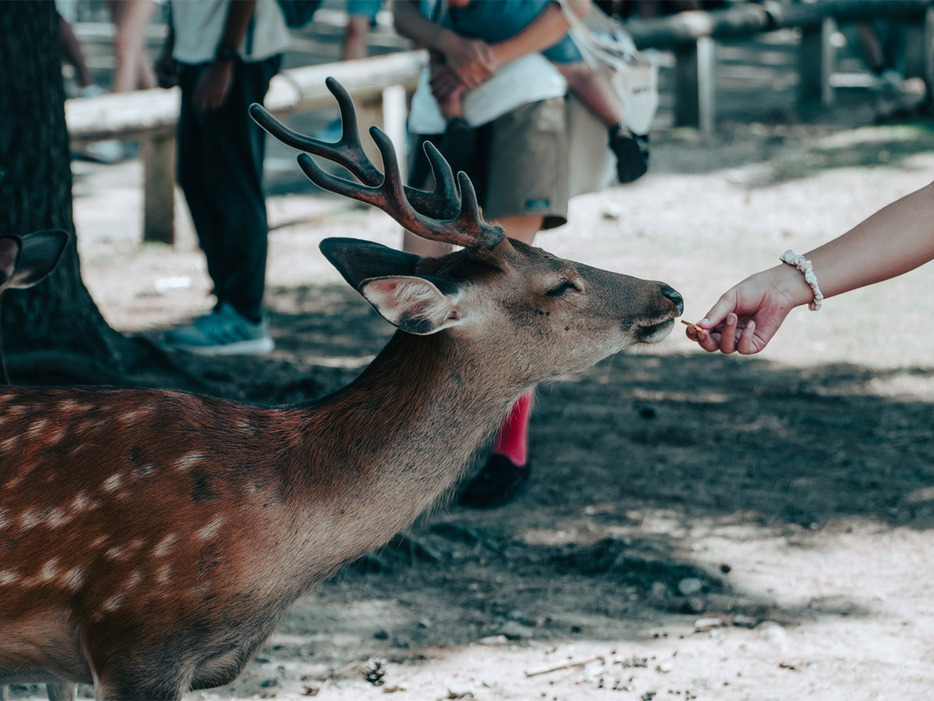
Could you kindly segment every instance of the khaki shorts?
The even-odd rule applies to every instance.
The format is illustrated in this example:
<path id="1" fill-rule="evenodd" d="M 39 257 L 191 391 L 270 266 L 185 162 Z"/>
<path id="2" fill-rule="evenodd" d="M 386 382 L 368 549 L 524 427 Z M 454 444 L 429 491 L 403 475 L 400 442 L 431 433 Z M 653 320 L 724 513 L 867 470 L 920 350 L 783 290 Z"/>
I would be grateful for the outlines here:
<path id="1" fill-rule="evenodd" d="M 565 100 L 560 97 L 524 105 L 478 129 L 474 162 L 465 168 L 475 187 L 485 219 L 520 216 L 542 216 L 544 230 L 566 224 L 569 194 L 569 158 Z M 429 139 L 439 146 L 441 136 L 430 136 L 419 139 L 410 173 L 410 185 L 430 190 L 433 186 L 422 150 L 422 140 Z"/>
<path id="2" fill-rule="evenodd" d="M 483 212 L 486 218 L 539 215 L 544 217 L 544 229 L 560 226 L 567 222 L 569 191 L 569 160 L 564 98 L 554 98 L 524 105 L 497 119 L 482 128 L 481 140 L 486 142 L 489 156 Z"/>

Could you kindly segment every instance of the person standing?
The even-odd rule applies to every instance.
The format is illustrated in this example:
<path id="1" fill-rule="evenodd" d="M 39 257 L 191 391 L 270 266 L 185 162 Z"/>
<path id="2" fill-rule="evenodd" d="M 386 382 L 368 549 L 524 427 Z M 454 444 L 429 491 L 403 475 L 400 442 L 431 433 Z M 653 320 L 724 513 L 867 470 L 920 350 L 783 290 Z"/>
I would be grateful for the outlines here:
<path id="1" fill-rule="evenodd" d="M 201 0 L 171 3 L 170 32 L 156 69 L 160 84 L 165 88 L 177 82 L 181 89 L 181 105 L 177 136 L 177 178 L 189 207 L 199 243 L 205 255 L 216 303 L 212 312 L 165 334 L 164 345 L 205 355 L 256 354 L 269 352 L 275 347 L 263 316 L 268 229 L 263 182 L 265 134 L 250 118 L 248 108 L 253 102 L 262 104 L 272 77 L 278 72 L 290 37 L 276 0 Z"/>
<path id="2" fill-rule="evenodd" d="M 567 84 L 556 67 L 539 53 L 561 40 L 570 27 L 559 5 L 548 0 L 512 0 L 505 2 L 446 0 L 443 14 L 436 15 L 418 0 L 397 0 L 393 7 L 396 32 L 429 50 L 432 62 L 413 99 L 408 128 L 420 137 L 409 179 L 413 187 L 424 188 L 429 174 L 421 142 L 431 140 L 456 170 L 463 170 L 472 179 L 485 219 L 502 227 L 509 238 L 531 246 L 538 232 L 566 224 L 570 193 L 568 138 L 565 117 L 565 98 Z M 485 466 L 458 495 L 460 505 L 478 508 L 500 506 L 516 498 L 530 480 L 531 462 L 528 446 L 528 432 L 534 397 L 529 393 L 516 402 L 502 423 Z M 452 104 L 476 89 L 487 91 L 483 114 L 461 129 L 460 143 L 452 143 Z M 403 249 L 426 257 L 447 253 L 444 247 L 404 231 Z M 574 2 L 578 16 L 585 16 L 590 0 Z"/>

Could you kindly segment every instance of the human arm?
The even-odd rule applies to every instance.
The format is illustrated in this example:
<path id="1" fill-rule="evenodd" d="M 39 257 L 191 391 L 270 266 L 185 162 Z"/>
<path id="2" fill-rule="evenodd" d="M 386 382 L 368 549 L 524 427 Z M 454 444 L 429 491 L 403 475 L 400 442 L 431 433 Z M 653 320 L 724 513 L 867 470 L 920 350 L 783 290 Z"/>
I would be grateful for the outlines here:
<path id="1" fill-rule="evenodd" d="M 218 56 L 211 64 L 195 90 L 194 103 L 200 111 L 209 111 L 219 109 L 226 100 L 233 80 L 234 60 L 232 56 Z M 235 51 L 241 44 L 248 28 L 254 12 L 257 0 L 231 0 L 227 15 L 224 30 L 217 48 L 230 47 Z"/>
<path id="2" fill-rule="evenodd" d="M 570 24 L 558 2 L 550 2 L 542 12 L 520 32 L 505 40 L 492 45 L 493 54 L 496 68 L 523 56 L 545 50 L 559 42 L 569 30 Z M 562 0 L 575 15 L 582 19 L 588 14 L 591 8 L 591 0 Z"/>
<path id="3" fill-rule="evenodd" d="M 446 64 L 467 87 L 473 87 L 490 77 L 493 71 L 490 46 L 480 40 L 465 38 L 425 16 L 419 8 L 419 0 L 394 0 L 393 5 L 394 28 L 398 34 L 411 40 L 419 47 L 428 49 L 430 53 L 443 56 Z"/>
<path id="4" fill-rule="evenodd" d="M 886 206 L 843 235 L 805 254 L 805 258 L 811 261 L 821 292 L 827 298 L 898 276 L 934 259 L 934 182 Z M 708 352 L 752 354 L 761 351 L 776 333 L 791 309 L 813 301 L 813 291 L 800 271 L 785 263 L 751 276 L 725 292 L 698 325 L 701 331 L 688 330 L 686 334 Z"/>

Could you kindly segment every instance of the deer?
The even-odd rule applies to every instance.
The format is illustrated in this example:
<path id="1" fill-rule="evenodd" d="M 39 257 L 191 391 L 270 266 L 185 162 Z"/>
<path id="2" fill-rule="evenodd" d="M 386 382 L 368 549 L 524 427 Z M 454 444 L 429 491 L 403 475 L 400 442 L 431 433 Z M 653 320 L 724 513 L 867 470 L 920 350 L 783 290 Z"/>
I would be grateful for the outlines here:
<path id="1" fill-rule="evenodd" d="M 683 310 L 682 295 L 666 284 L 588 267 L 506 238 L 502 229 L 484 220 L 468 176 L 453 173 L 437 150 L 428 147 L 436 184 L 434 191 L 414 191 L 403 185 L 391 140 L 375 126 L 369 130 L 382 158 L 382 172 L 363 154 L 351 98 L 334 79 L 326 83 L 340 106 L 344 132 L 337 143 L 322 142 L 293 133 L 257 104 L 250 107 L 254 119 L 274 136 L 304 149 L 298 164 L 313 182 L 331 192 L 376 206 L 419 235 L 460 247 L 442 258 L 423 258 L 364 240 L 328 237 L 320 245 L 321 253 L 385 320 L 397 327 L 382 351 L 351 383 L 327 397 L 295 405 L 256 406 L 208 396 L 160 389 L 5 387 L 0 393 L 0 683 L 62 681 L 93 684 L 98 699 L 179 699 L 185 692 L 228 684 L 243 670 L 297 598 L 350 562 L 384 544 L 450 495 L 511 404 L 535 384 L 587 367 L 628 346 L 663 340 Z M 312 156 L 345 166 L 352 177 L 328 173 Z"/>

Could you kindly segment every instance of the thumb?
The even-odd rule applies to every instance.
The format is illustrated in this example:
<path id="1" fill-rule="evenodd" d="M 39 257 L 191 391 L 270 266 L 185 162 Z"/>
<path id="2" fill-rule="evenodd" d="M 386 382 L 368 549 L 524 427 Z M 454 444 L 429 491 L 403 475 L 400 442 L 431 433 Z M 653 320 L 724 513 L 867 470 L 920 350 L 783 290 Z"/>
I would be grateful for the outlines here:
<path id="1" fill-rule="evenodd" d="M 736 307 L 736 298 L 732 291 L 729 291 L 720 297 L 720 298 L 697 325 L 708 330 L 714 328 L 722 322 L 730 312 L 734 312 Z"/>

